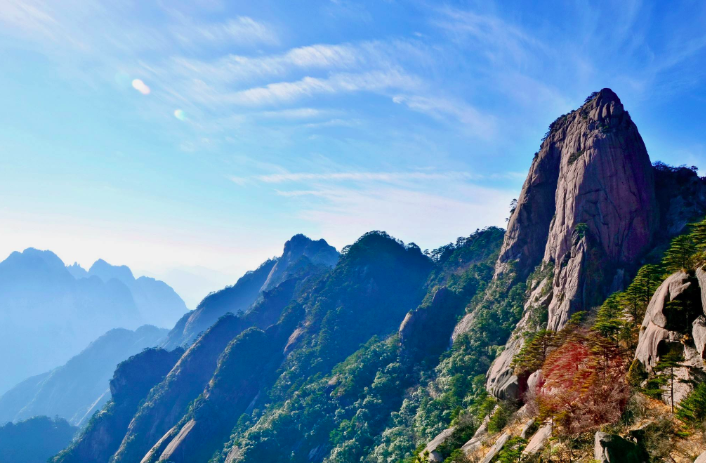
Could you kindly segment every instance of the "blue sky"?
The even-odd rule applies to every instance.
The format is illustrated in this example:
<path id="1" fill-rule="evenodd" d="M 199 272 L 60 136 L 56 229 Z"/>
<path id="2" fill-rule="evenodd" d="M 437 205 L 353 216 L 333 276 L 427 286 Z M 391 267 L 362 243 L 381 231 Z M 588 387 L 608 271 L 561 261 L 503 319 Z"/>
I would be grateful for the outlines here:
<path id="1" fill-rule="evenodd" d="M 407 242 L 431 249 L 487 225 L 503 225 L 510 200 L 517 196 L 529 164 L 550 121 L 581 104 L 589 93 L 607 86 L 616 91 L 636 121 L 653 160 L 706 167 L 706 149 L 706 3 L 699 1 L 667 2 L 526 2 L 522 1 L 442 2 L 383 0 L 354 2 L 345 0 L 229 2 L 217 0 L 89 1 L 0 0 L 0 235 L 0 255 L 30 246 L 54 250 L 63 260 L 88 265 L 99 257 L 172 282 L 192 304 L 206 288 L 214 289 L 279 252 L 284 241 L 298 231 L 341 248 L 371 229 L 382 229 Z"/>

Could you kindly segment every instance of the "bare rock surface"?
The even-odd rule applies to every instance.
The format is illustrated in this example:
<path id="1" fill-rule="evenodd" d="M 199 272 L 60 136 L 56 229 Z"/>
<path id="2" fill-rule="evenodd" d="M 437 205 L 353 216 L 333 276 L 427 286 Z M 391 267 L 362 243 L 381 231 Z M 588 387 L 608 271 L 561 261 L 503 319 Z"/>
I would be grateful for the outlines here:
<path id="1" fill-rule="evenodd" d="M 429 442 L 422 452 L 422 455 L 426 455 L 428 452 L 428 462 L 443 462 L 444 459 L 442 455 L 436 451 L 438 447 L 445 443 L 448 439 L 452 435 L 456 428 L 455 427 L 451 427 L 444 430 L 440 433 L 433 439 Z"/>
<path id="2" fill-rule="evenodd" d="M 551 424 L 546 424 L 538 429 L 536 433 L 532 437 L 523 451 L 523 455 L 533 455 L 540 451 L 544 447 L 551 436 L 552 432 L 552 428 Z"/>
<path id="3" fill-rule="evenodd" d="M 694 462 L 695 463 L 706 463 L 706 452 L 705 452 L 698 456 Z"/>
<path id="4" fill-rule="evenodd" d="M 658 363 L 661 354 L 669 345 L 678 343 L 682 335 L 672 328 L 678 324 L 674 319 L 679 317 L 669 306 L 669 302 L 680 300 L 687 298 L 694 299 L 700 297 L 695 294 L 698 289 L 696 279 L 692 279 L 689 275 L 683 272 L 678 272 L 668 277 L 659 287 L 648 305 L 642 325 L 636 350 L 635 358 L 641 361 L 649 371 Z M 695 328 L 701 338 L 698 318 L 695 322 Z"/>
<path id="5" fill-rule="evenodd" d="M 490 463 L 493 459 L 500 451 L 510 438 L 510 434 L 507 432 L 505 432 L 496 440 L 494 444 L 486 454 L 484 458 L 481 461 L 481 463 Z"/>

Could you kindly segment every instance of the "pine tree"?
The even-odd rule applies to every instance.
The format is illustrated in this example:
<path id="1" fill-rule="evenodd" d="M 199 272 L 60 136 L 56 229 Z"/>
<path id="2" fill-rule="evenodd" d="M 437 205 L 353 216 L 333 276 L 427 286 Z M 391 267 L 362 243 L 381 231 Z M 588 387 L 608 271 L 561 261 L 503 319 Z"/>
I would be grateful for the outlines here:
<path id="1" fill-rule="evenodd" d="M 692 269 L 694 264 L 695 256 L 697 249 L 692 237 L 688 235 L 680 235 L 673 239 L 669 248 L 665 254 L 663 261 L 666 270 L 670 273 L 677 272 L 683 270 L 687 271 Z"/>
<path id="2" fill-rule="evenodd" d="M 598 312 L 596 322 L 593 328 L 603 336 L 613 341 L 616 345 L 618 344 L 619 336 L 625 325 L 622 319 L 623 309 L 619 302 L 619 295 L 613 294 L 603 303 Z"/>
<path id="3" fill-rule="evenodd" d="M 675 372 L 676 369 L 682 366 L 681 362 L 684 360 L 683 355 L 683 350 L 677 348 L 673 348 L 661 357 L 654 370 L 662 380 L 667 380 L 665 382 L 669 389 L 671 410 L 674 414 L 674 384 L 677 379 Z"/>
<path id="4" fill-rule="evenodd" d="M 528 340 L 513 361 L 512 365 L 515 369 L 516 374 L 530 374 L 542 367 L 551 349 L 557 347 L 556 337 L 556 332 L 549 330 L 541 330 Z"/>

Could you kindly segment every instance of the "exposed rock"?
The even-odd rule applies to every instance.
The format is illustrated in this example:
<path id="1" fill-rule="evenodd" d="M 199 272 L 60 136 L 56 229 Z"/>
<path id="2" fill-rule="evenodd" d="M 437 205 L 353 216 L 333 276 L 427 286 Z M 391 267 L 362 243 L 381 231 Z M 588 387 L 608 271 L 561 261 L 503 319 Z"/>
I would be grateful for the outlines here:
<path id="1" fill-rule="evenodd" d="M 532 437 L 523 451 L 523 455 L 533 455 L 540 451 L 544 447 L 551 436 L 552 432 L 552 428 L 551 424 L 546 424 L 538 429 L 536 433 Z"/>
<path id="2" fill-rule="evenodd" d="M 659 360 L 660 354 L 669 349 L 669 343 L 678 343 L 682 335 L 676 330 L 680 324 L 679 319 L 683 318 L 679 311 L 670 307 L 668 303 L 674 301 L 681 301 L 685 303 L 700 304 L 701 297 L 698 288 L 697 280 L 682 272 L 677 272 L 666 279 L 655 292 L 647 308 L 640 332 L 638 345 L 636 349 L 635 358 L 641 361 L 649 371 L 656 365 Z"/>
<path id="3" fill-rule="evenodd" d="M 524 439 L 528 439 L 526 438 L 529 437 L 529 432 L 533 427 L 537 421 L 533 418 L 526 422 L 526 423 L 523 427 L 520 433 L 520 438 Z"/>
<path id="4" fill-rule="evenodd" d="M 507 432 L 505 432 L 496 440 L 494 444 L 486 454 L 484 458 L 481 461 L 481 463 L 490 463 L 493 459 L 500 451 L 510 438 L 510 434 Z"/>
<path id="5" fill-rule="evenodd" d="M 516 376 L 511 365 L 514 358 L 520 351 L 524 345 L 525 338 L 524 333 L 532 330 L 531 319 L 534 311 L 548 306 L 552 296 L 552 292 L 546 290 L 551 283 L 549 279 L 545 277 L 532 292 L 524 308 L 523 316 L 501 354 L 495 359 L 487 374 L 486 389 L 494 396 L 502 400 L 519 400 L 526 389 L 525 378 L 520 379 Z"/>
<path id="6" fill-rule="evenodd" d="M 482 445 L 482 441 L 487 435 L 487 426 L 489 421 L 495 410 L 495 409 L 486 416 L 472 438 L 464 444 L 461 448 L 465 455 L 470 455 L 477 451 Z"/>
<path id="7" fill-rule="evenodd" d="M 692 324 L 692 334 L 697 351 L 702 359 L 706 359 L 706 318 L 702 315 L 697 318 Z"/>
<path id="8" fill-rule="evenodd" d="M 285 243 L 283 253 L 272 268 L 262 286 L 261 290 L 263 291 L 271 289 L 286 279 L 297 266 L 299 260 L 303 258 L 307 262 L 317 265 L 325 266 L 330 268 L 335 266 L 339 258 L 339 253 L 323 239 L 314 241 L 302 234 L 297 234 Z"/>
<path id="9" fill-rule="evenodd" d="M 695 463 L 706 463 L 706 452 L 705 452 L 698 456 L 694 462 Z"/>
<path id="10" fill-rule="evenodd" d="M 424 449 L 421 454 L 424 455 L 428 455 L 428 461 L 438 463 L 443 462 L 444 458 L 441 454 L 436 451 L 437 448 L 448 440 L 456 429 L 455 427 L 451 427 L 444 430 L 438 434 L 435 438 L 430 441 Z"/>
<path id="11" fill-rule="evenodd" d="M 637 129 L 616 94 L 609 89 L 603 89 L 579 109 L 559 118 L 555 121 L 535 158 L 510 221 L 496 269 L 496 276 L 504 272 L 509 262 L 515 261 L 519 279 L 523 280 L 540 261 L 554 261 L 557 267 L 553 284 L 554 296 L 550 304 L 549 329 L 561 329 L 572 313 L 590 307 L 602 298 L 619 270 L 635 261 L 649 246 L 658 223 L 653 170 L 646 149 Z M 606 271 L 601 284 L 586 284 L 587 264 L 589 260 Z M 603 262 L 593 262 L 596 252 Z"/>
<path id="12" fill-rule="evenodd" d="M 620 436 L 608 434 L 603 432 L 597 432 L 595 435 L 594 452 L 594 459 L 601 463 L 648 463 L 649 457 L 644 450 L 634 443 L 624 439 Z"/>

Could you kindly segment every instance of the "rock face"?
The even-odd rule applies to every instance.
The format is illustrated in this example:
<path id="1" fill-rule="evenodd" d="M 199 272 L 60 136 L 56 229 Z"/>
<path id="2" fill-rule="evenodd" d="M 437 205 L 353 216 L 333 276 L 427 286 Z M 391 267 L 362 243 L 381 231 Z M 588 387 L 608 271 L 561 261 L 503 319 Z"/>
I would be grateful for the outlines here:
<path id="1" fill-rule="evenodd" d="M 613 435 L 602 432 L 595 433 L 594 455 L 594 459 L 600 463 L 648 463 L 649 457 L 644 450 L 637 445 L 616 435 Z"/>
<path id="2" fill-rule="evenodd" d="M 303 257 L 307 261 L 315 265 L 322 265 L 330 268 L 335 266 L 339 258 L 339 253 L 323 239 L 314 241 L 302 234 L 297 234 L 285 243 L 282 256 L 278 259 L 268 276 L 261 289 L 262 291 L 274 288 L 275 286 L 286 279 L 288 274 L 296 267 L 299 260 Z"/>
<path id="3" fill-rule="evenodd" d="M 551 424 L 546 424 L 537 430 L 537 431 L 532 437 L 523 451 L 523 455 L 533 455 L 540 451 L 545 445 L 551 436 L 552 432 L 552 428 Z"/>
<path id="4" fill-rule="evenodd" d="M 509 261 L 517 260 L 518 276 L 522 279 L 542 260 L 554 262 L 564 268 L 569 261 L 580 259 L 587 250 L 578 248 L 574 232 L 579 224 L 585 224 L 580 231 L 593 237 L 597 248 L 603 251 L 609 262 L 619 266 L 630 263 L 643 252 L 650 243 L 657 223 L 655 219 L 656 204 L 653 173 L 648 154 L 636 127 L 617 96 L 609 89 L 603 89 L 581 107 L 555 121 L 535 158 L 510 221 L 495 273 L 502 273 Z M 590 294 L 579 294 L 582 284 L 571 285 L 567 275 L 557 272 L 554 283 L 556 294 L 564 294 L 564 298 L 555 298 L 550 326 L 560 328 L 567 318 L 563 313 L 578 309 Z M 575 301 L 567 306 L 563 301 Z"/>
<path id="5" fill-rule="evenodd" d="M 553 265 L 553 274 L 539 301 L 534 293 L 530 296 L 523 319 L 518 325 L 502 353 L 488 372 L 487 388 L 494 396 L 505 399 L 518 399 L 524 386 L 513 374 L 508 365 L 524 344 L 523 333 L 529 331 L 527 310 L 548 309 L 547 329 L 559 330 L 566 324 L 573 313 L 599 305 L 608 293 L 622 288 L 624 275 L 651 246 L 660 222 L 660 214 L 656 195 L 654 170 L 640 134 L 616 94 L 609 89 L 604 89 L 590 96 L 582 107 L 557 119 L 551 126 L 534 160 L 511 218 L 495 270 L 496 280 L 511 268 L 516 272 L 516 281 L 524 281 L 532 270 Z M 670 210 L 674 223 L 681 222 L 671 199 L 680 191 L 675 182 L 673 172 L 669 171 L 659 177 L 667 190 L 661 197 L 665 210 Z M 701 191 L 701 181 L 695 180 L 695 190 Z M 455 330 L 463 330 L 463 322 Z"/>
<path id="6" fill-rule="evenodd" d="M 680 346 L 681 335 L 679 331 L 692 323 L 685 318 L 688 314 L 682 314 L 683 310 L 676 307 L 671 303 L 696 305 L 701 313 L 694 314 L 701 317 L 703 313 L 701 306 L 701 293 L 699 289 L 698 280 L 681 271 L 670 276 L 662 283 L 653 296 L 648 306 L 641 328 L 635 358 L 641 361 L 649 371 L 658 363 L 661 354 L 669 350 L 671 344 Z M 697 332 L 700 333 L 698 319 L 693 321 Z"/>
<path id="7" fill-rule="evenodd" d="M 421 453 L 421 455 L 428 455 L 427 459 L 430 462 L 438 463 L 443 462 L 444 458 L 438 451 L 437 453 L 437 448 L 446 442 L 452 435 L 455 430 L 455 427 L 451 427 L 444 430 L 440 433 L 433 439 L 429 442 Z"/>

